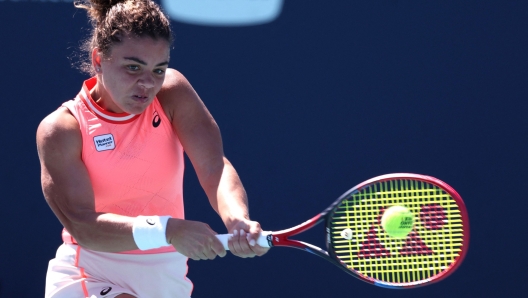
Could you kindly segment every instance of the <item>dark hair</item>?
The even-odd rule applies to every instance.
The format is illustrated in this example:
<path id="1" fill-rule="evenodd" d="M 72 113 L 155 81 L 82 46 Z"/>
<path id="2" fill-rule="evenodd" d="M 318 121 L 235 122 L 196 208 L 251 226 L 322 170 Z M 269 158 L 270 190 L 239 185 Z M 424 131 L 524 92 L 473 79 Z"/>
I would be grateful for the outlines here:
<path id="1" fill-rule="evenodd" d="M 96 47 L 99 48 L 104 56 L 109 55 L 113 44 L 120 43 L 126 36 L 145 37 L 150 37 L 154 39 L 163 39 L 172 44 L 173 38 L 169 20 L 158 5 L 151 0 L 79 0 L 74 4 L 77 8 L 81 8 L 87 10 L 93 29 L 89 38 L 82 43 L 81 49 L 84 53 L 84 58 L 80 65 L 81 70 L 92 75 L 95 74 L 90 61 L 92 49 Z"/>

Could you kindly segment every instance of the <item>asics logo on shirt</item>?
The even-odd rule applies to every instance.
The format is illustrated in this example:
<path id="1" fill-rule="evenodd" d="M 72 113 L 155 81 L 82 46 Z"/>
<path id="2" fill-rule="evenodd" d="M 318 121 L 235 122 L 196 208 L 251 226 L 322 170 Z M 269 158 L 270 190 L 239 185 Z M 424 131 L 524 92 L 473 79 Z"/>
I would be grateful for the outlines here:
<path id="1" fill-rule="evenodd" d="M 103 296 L 109 293 L 112 289 L 112 287 L 107 287 L 103 289 L 100 293 L 100 295 L 104 295 Z"/>
<path id="2" fill-rule="evenodd" d="M 161 122 L 161 119 L 157 111 L 154 111 L 154 115 L 152 123 L 153 127 L 155 127 L 155 128 L 159 126 Z"/>

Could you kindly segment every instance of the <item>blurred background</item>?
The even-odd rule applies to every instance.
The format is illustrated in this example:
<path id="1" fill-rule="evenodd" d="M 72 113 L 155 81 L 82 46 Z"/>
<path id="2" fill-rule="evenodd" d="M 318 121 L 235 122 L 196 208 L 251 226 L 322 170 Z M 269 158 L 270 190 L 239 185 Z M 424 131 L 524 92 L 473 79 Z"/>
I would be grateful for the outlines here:
<path id="1" fill-rule="evenodd" d="M 409 172 L 434 176 L 453 186 L 465 200 L 471 224 L 470 250 L 462 266 L 446 280 L 423 288 L 401 291 L 378 288 L 350 277 L 336 267 L 308 253 L 286 248 L 275 248 L 262 258 L 241 259 L 230 256 L 212 261 L 189 261 L 189 276 L 195 286 L 193 297 L 424 297 L 518 297 L 527 292 L 526 219 L 527 199 L 522 190 L 526 188 L 528 81 L 528 1 L 407 1 L 391 0 L 369 1 L 290 1 L 278 1 L 263 14 L 228 20 L 215 20 L 172 14 L 176 40 L 171 55 L 171 66 L 182 72 L 191 82 L 221 127 L 227 156 L 238 170 L 249 196 L 251 216 L 268 231 L 291 227 L 317 214 L 348 189 L 369 178 L 386 173 Z M 61 226 L 43 199 L 40 184 L 40 170 L 35 143 L 35 131 L 41 119 L 77 94 L 86 76 L 71 66 L 81 40 L 87 37 L 90 28 L 85 12 L 74 8 L 71 1 L 0 1 L 1 75 L 2 111 L 0 137 L 2 198 L 0 240 L 0 297 L 43 297 L 46 267 L 61 242 Z M 188 162 L 184 187 L 187 218 L 206 222 L 220 234 L 226 229 L 210 206 Z M 325 246 L 322 225 L 299 236 L 305 241 Z M 271 0 L 237 0 L 266 5 Z"/>

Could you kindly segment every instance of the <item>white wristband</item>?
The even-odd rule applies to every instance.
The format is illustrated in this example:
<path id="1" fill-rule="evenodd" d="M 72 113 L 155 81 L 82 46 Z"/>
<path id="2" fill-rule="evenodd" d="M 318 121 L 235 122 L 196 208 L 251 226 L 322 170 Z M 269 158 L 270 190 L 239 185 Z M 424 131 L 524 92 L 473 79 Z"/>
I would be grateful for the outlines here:
<path id="1" fill-rule="evenodd" d="M 135 220 L 133 226 L 133 234 L 134 240 L 137 246 L 141 250 L 145 250 L 158 248 L 171 245 L 166 241 L 166 230 L 168 219 L 172 217 L 169 216 L 138 216 Z"/>

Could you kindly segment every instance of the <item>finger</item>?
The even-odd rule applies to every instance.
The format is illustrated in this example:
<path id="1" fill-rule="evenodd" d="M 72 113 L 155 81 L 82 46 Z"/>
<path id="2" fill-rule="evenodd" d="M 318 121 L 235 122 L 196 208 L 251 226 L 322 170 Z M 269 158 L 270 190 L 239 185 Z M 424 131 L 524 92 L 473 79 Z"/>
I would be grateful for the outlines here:
<path id="1" fill-rule="evenodd" d="M 240 230 L 236 232 L 237 236 L 233 238 L 233 245 L 234 249 L 233 254 L 239 257 L 245 258 L 248 256 L 247 253 L 247 245 L 246 234 L 244 230 Z"/>
<path id="2" fill-rule="evenodd" d="M 248 242 L 248 237 L 251 236 L 245 232 L 247 231 L 241 230 L 240 231 L 240 239 L 239 243 L 240 245 L 240 249 L 242 249 L 238 252 L 245 257 L 252 257 L 255 255 L 250 246 Z"/>
<path id="3" fill-rule="evenodd" d="M 206 260 L 213 260 L 215 259 L 217 255 L 212 249 L 213 248 L 209 248 L 207 249 L 203 252 L 204 256 L 205 254 Z"/>
<path id="4" fill-rule="evenodd" d="M 220 257 L 224 257 L 227 253 L 221 242 L 215 237 L 214 238 L 211 244 L 211 249 L 214 254 L 220 256 Z"/>
<path id="5" fill-rule="evenodd" d="M 235 231 L 231 232 L 231 236 L 228 239 L 228 250 L 232 252 L 233 254 L 235 251 L 234 242 L 237 235 L 236 229 Z"/>
<path id="6" fill-rule="evenodd" d="M 255 236 L 249 233 L 246 236 L 246 241 L 248 245 L 248 249 L 254 257 L 254 253 L 253 248 L 254 247 L 256 243 Z"/>
<path id="7" fill-rule="evenodd" d="M 259 223 L 257 222 L 254 223 L 256 224 L 252 224 L 249 229 L 248 240 L 249 245 L 252 247 L 253 247 L 256 245 L 257 241 L 260 236 L 262 232 L 262 230 Z"/>
<path id="8" fill-rule="evenodd" d="M 260 245 L 255 245 L 252 249 L 256 255 L 257 256 L 261 256 L 265 254 L 269 251 L 270 248 L 264 247 L 258 246 Z"/>
<path id="9" fill-rule="evenodd" d="M 196 255 L 199 259 L 200 260 L 208 260 L 209 258 L 206 254 L 206 253 L 207 252 L 203 251 L 201 252 Z"/>
<path id="10" fill-rule="evenodd" d="M 240 230 L 240 241 L 241 249 L 246 253 L 251 251 L 251 250 L 249 246 L 248 239 L 250 235 L 244 230 Z"/>
<path id="11" fill-rule="evenodd" d="M 231 252 L 235 255 L 240 256 L 241 249 L 240 242 L 240 237 L 239 232 L 238 230 L 234 230 L 232 234 L 234 234 L 233 235 L 230 241 L 228 241 L 228 244 Z"/>
<path id="12" fill-rule="evenodd" d="M 202 260 L 196 255 L 192 255 L 188 257 L 195 261 L 197 261 Z"/>

